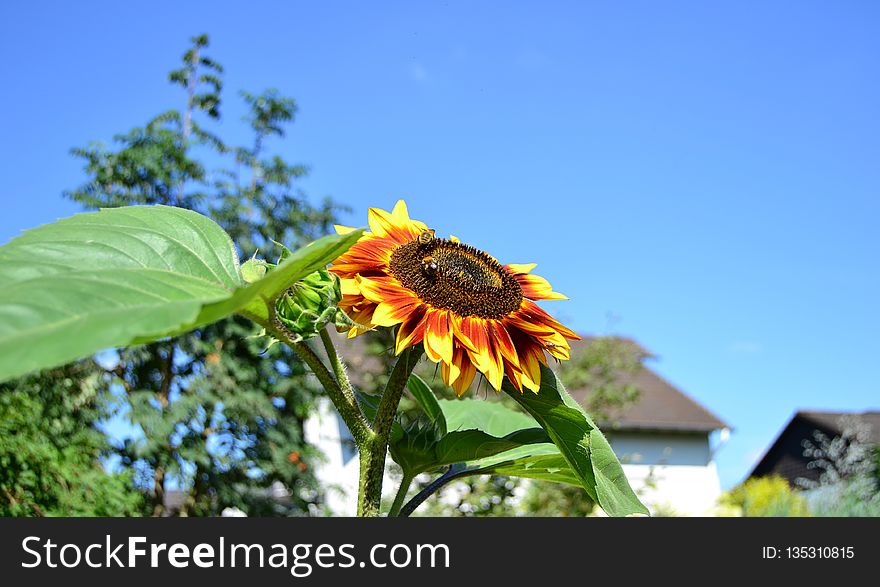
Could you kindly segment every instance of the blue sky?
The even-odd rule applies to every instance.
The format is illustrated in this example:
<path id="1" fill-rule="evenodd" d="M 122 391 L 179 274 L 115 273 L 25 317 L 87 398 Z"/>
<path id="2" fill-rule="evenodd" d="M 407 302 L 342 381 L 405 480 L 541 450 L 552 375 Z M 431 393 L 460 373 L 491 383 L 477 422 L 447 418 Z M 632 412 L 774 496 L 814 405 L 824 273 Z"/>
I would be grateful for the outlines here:
<path id="1" fill-rule="evenodd" d="M 137 126 L 164 109 L 181 107 L 181 95 L 164 80 L 194 33 L 211 34 L 210 54 L 226 66 L 226 96 L 220 133 L 243 139 L 237 90 L 275 87 L 299 100 L 300 113 L 289 137 L 271 145 L 286 157 L 313 166 L 304 188 L 314 196 L 330 195 L 352 207 L 348 223 L 363 224 L 368 206 L 389 207 L 402 196 L 415 216 L 508 262 L 538 262 L 540 273 L 573 299 L 544 306 L 582 332 L 631 335 L 659 357 L 653 367 L 732 425 L 735 433 L 717 456 L 723 486 L 739 482 L 797 408 L 859 410 L 880 407 L 875 366 L 878 354 L 880 142 L 880 4 L 873 2 L 470 2 L 184 3 L 3 3 L 0 12 L 0 156 L 2 176 L 0 243 L 19 231 L 78 211 L 60 195 L 85 177 L 68 150 Z"/>

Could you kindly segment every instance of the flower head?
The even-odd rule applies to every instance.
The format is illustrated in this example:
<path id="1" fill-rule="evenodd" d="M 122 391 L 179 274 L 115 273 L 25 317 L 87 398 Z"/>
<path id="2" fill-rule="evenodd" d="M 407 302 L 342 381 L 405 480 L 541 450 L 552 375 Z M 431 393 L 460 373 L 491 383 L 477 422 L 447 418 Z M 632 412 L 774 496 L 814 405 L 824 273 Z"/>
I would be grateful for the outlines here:
<path id="1" fill-rule="evenodd" d="M 477 371 L 481 372 L 495 389 L 499 391 L 505 374 L 517 390 L 525 388 L 538 392 L 540 385 L 540 364 L 546 365 L 545 351 L 557 359 L 568 360 L 570 351 L 568 340 L 578 340 L 578 336 L 541 309 L 534 301 L 568 299 L 552 289 L 546 280 L 530 273 L 536 265 L 502 264 L 487 253 L 459 242 L 457 238 L 441 239 L 422 222 L 410 219 L 405 202 L 400 200 L 390 213 L 377 208 L 369 209 L 369 229 L 354 246 L 334 262 L 330 270 L 341 278 L 342 299 L 340 306 L 356 324 L 370 326 L 398 326 L 395 353 L 422 342 L 428 359 L 440 364 L 444 381 L 460 395 L 469 388 Z M 349 332 L 350 338 L 365 331 L 354 326 Z M 352 229 L 336 227 L 341 234 Z"/>

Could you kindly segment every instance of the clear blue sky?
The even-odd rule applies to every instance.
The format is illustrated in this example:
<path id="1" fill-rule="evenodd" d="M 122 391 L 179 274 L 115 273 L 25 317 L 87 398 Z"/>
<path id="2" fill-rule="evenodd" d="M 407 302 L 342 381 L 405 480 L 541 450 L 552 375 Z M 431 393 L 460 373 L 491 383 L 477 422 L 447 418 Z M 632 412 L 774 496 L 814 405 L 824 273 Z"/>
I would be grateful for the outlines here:
<path id="1" fill-rule="evenodd" d="M 239 136 L 241 108 L 233 92 L 274 86 L 298 99 L 301 114 L 287 139 L 274 145 L 286 157 L 314 168 L 303 187 L 314 196 L 329 194 L 353 207 L 349 222 L 362 225 L 368 206 L 388 207 L 404 196 L 413 215 L 508 262 L 538 262 L 540 273 L 573 299 L 544 306 L 583 332 L 614 332 L 634 337 L 659 356 L 653 367 L 736 428 L 717 458 L 724 486 L 739 482 L 796 409 L 859 410 L 880 407 L 877 381 L 880 219 L 880 4 L 871 1 L 797 2 L 458 2 L 304 3 L 296 2 L 4 3 L 0 9 L 0 180 L 0 243 L 24 229 L 77 211 L 60 193 L 82 181 L 83 171 L 67 150 L 139 125 L 163 109 L 181 107 L 181 95 L 164 80 L 194 33 L 211 34 L 211 54 L 227 67 L 227 93 L 222 134 Z"/>

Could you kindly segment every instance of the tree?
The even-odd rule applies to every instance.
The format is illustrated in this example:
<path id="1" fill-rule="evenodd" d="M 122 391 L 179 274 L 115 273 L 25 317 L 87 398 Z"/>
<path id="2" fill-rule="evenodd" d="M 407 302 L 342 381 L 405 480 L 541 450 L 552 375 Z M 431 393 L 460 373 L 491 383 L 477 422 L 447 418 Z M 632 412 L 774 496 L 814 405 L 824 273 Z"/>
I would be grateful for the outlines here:
<path id="1" fill-rule="evenodd" d="M 0 385 L 0 516 L 52 516 L 59 515 L 102 516 L 136 515 L 140 510 L 143 499 L 140 493 L 131 489 L 131 472 L 106 473 L 100 459 L 109 454 L 111 448 L 106 437 L 96 426 L 109 415 L 110 394 L 108 378 L 93 360 L 83 360 L 67 366 L 28 376 Z"/>
<path id="2" fill-rule="evenodd" d="M 170 487 L 186 491 L 180 515 L 211 515 L 233 506 L 252 514 L 301 514 L 319 499 L 309 465 L 321 457 L 303 441 L 302 429 L 315 389 L 298 359 L 288 348 L 278 345 L 269 348 L 247 319 L 230 318 L 182 337 L 118 351 L 116 364 L 109 371 L 122 389 L 123 412 L 141 434 L 115 447 L 123 465 L 135 471 L 137 484 L 148 494 L 147 514 L 166 515 L 165 496 Z M 96 144 L 72 152 L 83 160 L 89 181 L 65 195 L 89 209 L 137 204 L 162 204 L 189 208 L 212 217 L 232 236 L 243 258 L 259 252 L 270 259 L 280 254 L 274 239 L 295 247 L 330 229 L 337 208 L 329 199 L 314 207 L 295 184 L 309 170 L 268 152 L 267 143 L 274 137 L 283 137 L 297 110 L 295 101 L 271 90 L 259 94 L 241 93 L 250 110 L 246 120 L 254 140 L 247 146 L 228 145 L 201 124 L 221 118 L 222 67 L 205 54 L 209 39 L 204 35 L 192 38 L 192 45 L 183 55 L 182 66 L 169 74 L 170 81 L 185 90 L 185 111 L 170 110 L 116 138 L 112 149 Z"/>
<path id="3" fill-rule="evenodd" d="M 842 416 L 839 423 L 841 432 L 838 436 L 830 437 L 818 430 L 814 432 L 813 438 L 803 441 L 804 456 L 812 459 L 807 467 L 822 470 L 818 482 L 798 478 L 797 483 L 808 490 L 811 509 L 815 515 L 833 517 L 880 517 L 880 447 L 871 442 L 871 426 L 856 416 Z"/>

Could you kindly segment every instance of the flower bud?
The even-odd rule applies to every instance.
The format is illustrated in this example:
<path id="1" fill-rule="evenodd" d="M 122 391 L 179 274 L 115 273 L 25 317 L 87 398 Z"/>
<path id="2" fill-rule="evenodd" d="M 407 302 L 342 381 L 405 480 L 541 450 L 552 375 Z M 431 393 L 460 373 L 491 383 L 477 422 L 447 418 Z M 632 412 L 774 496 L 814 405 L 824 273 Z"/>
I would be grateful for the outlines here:
<path id="1" fill-rule="evenodd" d="M 284 326 L 301 340 L 316 336 L 328 323 L 348 322 L 347 316 L 338 308 L 342 295 L 338 277 L 325 269 L 320 269 L 291 286 L 276 302 L 277 317 Z"/>

